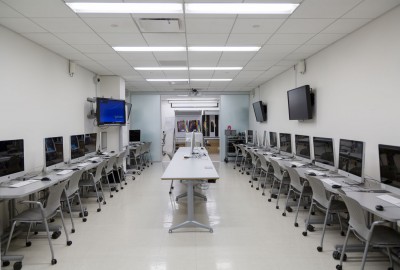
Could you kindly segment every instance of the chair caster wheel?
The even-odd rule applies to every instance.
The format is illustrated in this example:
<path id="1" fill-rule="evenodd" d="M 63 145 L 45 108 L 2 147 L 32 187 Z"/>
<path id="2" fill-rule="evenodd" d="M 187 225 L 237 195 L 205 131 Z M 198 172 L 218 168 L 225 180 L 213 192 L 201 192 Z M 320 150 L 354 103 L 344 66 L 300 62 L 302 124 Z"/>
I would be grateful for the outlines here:
<path id="1" fill-rule="evenodd" d="M 248 172 L 246 172 L 246 175 L 250 175 L 250 173 Z"/>
<path id="2" fill-rule="evenodd" d="M 71 246 L 72 245 L 72 241 L 68 240 L 70 241 L 67 241 L 67 246 Z"/>
<path id="3" fill-rule="evenodd" d="M 338 251 L 334 251 L 332 255 L 335 260 L 340 260 L 341 257 L 341 253 Z M 347 261 L 347 256 L 348 255 L 344 254 L 343 261 Z"/>
<path id="4" fill-rule="evenodd" d="M 61 236 L 61 231 L 55 231 L 54 233 L 53 231 L 52 238 L 52 239 L 56 239 L 59 238 L 60 234 Z"/>
<path id="5" fill-rule="evenodd" d="M 307 209 L 307 206 L 304 206 L 303 209 Z"/>
<path id="6" fill-rule="evenodd" d="M 286 215 L 285 211 L 283 214 L 282 212 L 282 216 L 286 216 Z"/>
<path id="7" fill-rule="evenodd" d="M 251 185 L 251 188 L 253 188 L 253 185 Z"/>
<path id="8" fill-rule="evenodd" d="M 135 177 L 132 177 L 132 180 L 135 180 Z"/>
<path id="9" fill-rule="evenodd" d="M 302 232 L 302 234 L 303 236 L 307 236 L 307 232 L 305 231 L 306 232 Z"/>
<path id="10" fill-rule="evenodd" d="M 271 202 L 271 199 L 269 197 L 268 202 Z"/>
<path id="11" fill-rule="evenodd" d="M 110 195 L 110 198 L 113 198 L 113 195 Z"/>
<path id="12" fill-rule="evenodd" d="M 312 213 L 311 211 L 311 215 L 315 215 L 315 214 L 314 210 Z"/>
<path id="13" fill-rule="evenodd" d="M 85 222 L 88 220 L 85 218 L 82 219 L 84 223 Z"/>
<path id="14" fill-rule="evenodd" d="M 256 190 L 259 190 L 259 187 L 257 187 Z"/>
<path id="15" fill-rule="evenodd" d="M 50 219 L 50 223 L 53 223 L 55 220 L 56 219 L 52 218 Z"/>
<path id="16" fill-rule="evenodd" d="M 276 209 L 279 209 L 279 206 L 276 206 Z"/>
<path id="17" fill-rule="evenodd" d="M 243 175 L 245 173 L 242 172 L 241 174 Z"/>
<path id="18" fill-rule="evenodd" d="M 5 267 L 9 266 L 10 265 L 10 261 L 3 261 L 2 266 Z"/>
<path id="19" fill-rule="evenodd" d="M 249 180 L 249 183 L 251 183 L 251 180 Z"/>
<path id="20" fill-rule="evenodd" d="M 102 210 L 99 208 L 98 207 L 97 212 L 100 212 Z"/>
<path id="21" fill-rule="evenodd" d="M 26 243 L 26 247 L 29 247 L 33 244 L 29 241 L 27 242 Z"/>
<path id="22" fill-rule="evenodd" d="M 295 224 L 294 222 L 294 226 L 297 227 L 300 225 L 296 222 Z"/>
<path id="23" fill-rule="evenodd" d="M 106 201 L 103 201 L 103 205 L 106 205 Z"/>
<path id="24" fill-rule="evenodd" d="M 15 264 L 14 262 L 13 268 L 14 270 L 18 270 L 22 269 L 22 262 L 16 262 Z"/>
<path id="25" fill-rule="evenodd" d="M 312 225 L 308 225 L 307 228 L 308 231 L 313 232 L 314 231 L 314 227 Z"/>
<path id="26" fill-rule="evenodd" d="M 286 207 L 286 211 L 291 212 L 293 211 L 291 207 Z"/>
<path id="27" fill-rule="evenodd" d="M 275 199 L 277 199 L 277 195 L 276 194 L 272 194 L 271 197 Z"/>
<path id="28" fill-rule="evenodd" d="M 322 252 L 323 250 L 324 249 L 320 246 L 318 246 L 317 249 L 318 252 Z"/>
<path id="29" fill-rule="evenodd" d="M 71 229 L 71 233 L 75 233 L 75 229 Z"/>
<path id="30" fill-rule="evenodd" d="M 262 196 L 265 196 L 265 193 L 262 193 Z"/>
<path id="31" fill-rule="evenodd" d="M 88 211 L 84 211 L 84 215 L 85 217 L 88 216 Z"/>
<path id="32" fill-rule="evenodd" d="M 172 194 L 171 190 L 170 192 L 169 190 L 169 194 Z"/>
<path id="33" fill-rule="evenodd" d="M 336 265 L 336 269 L 338 270 L 342 270 L 342 266 L 340 265 Z"/>
<path id="34" fill-rule="evenodd" d="M 340 235 L 341 233 L 341 236 L 345 236 L 345 235 L 344 231 L 341 231 Z"/>
<path id="35" fill-rule="evenodd" d="M 53 265 L 57 264 L 57 260 L 56 259 L 52 259 L 51 262 L 52 266 Z"/>
<path id="36" fill-rule="evenodd" d="M 120 191 L 116 189 L 115 191 L 118 192 Z"/>

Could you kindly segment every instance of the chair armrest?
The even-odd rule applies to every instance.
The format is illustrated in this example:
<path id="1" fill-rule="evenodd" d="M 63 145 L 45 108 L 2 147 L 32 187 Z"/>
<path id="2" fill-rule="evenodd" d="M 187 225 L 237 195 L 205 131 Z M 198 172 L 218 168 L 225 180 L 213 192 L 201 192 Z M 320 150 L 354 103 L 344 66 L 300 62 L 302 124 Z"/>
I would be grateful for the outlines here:
<path id="1" fill-rule="evenodd" d="M 18 203 L 25 204 L 34 204 L 38 205 L 41 209 L 43 209 L 43 205 L 42 202 L 38 201 L 21 201 Z"/>

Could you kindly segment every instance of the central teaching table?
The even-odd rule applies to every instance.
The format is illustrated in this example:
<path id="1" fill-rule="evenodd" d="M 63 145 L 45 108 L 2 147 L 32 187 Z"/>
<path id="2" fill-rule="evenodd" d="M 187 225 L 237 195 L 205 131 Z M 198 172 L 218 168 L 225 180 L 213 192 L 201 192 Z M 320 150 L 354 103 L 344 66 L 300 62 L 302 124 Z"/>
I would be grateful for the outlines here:
<path id="1" fill-rule="evenodd" d="M 182 227 L 190 226 L 199 227 L 207 229 L 211 232 L 214 230 L 208 225 L 206 225 L 194 220 L 194 185 L 202 181 L 213 180 L 219 179 L 219 175 L 215 169 L 211 160 L 208 155 L 207 151 L 203 148 L 194 147 L 194 153 L 191 153 L 191 147 L 180 147 L 174 156 L 161 178 L 163 180 L 182 180 L 187 182 L 187 220 L 184 222 L 170 228 L 169 232 Z"/>

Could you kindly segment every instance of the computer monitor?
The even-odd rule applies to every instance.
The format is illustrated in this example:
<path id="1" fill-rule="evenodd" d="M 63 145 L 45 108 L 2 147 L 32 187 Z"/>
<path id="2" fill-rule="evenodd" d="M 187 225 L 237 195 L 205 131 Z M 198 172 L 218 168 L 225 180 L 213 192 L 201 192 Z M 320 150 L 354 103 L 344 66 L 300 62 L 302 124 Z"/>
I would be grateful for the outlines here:
<path id="1" fill-rule="evenodd" d="M 129 130 L 129 142 L 140 142 L 141 140 L 141 134 L 140 130 Z"/>
<path id="2" fill-rule="evenodd" d="M 266 148 L 268 146 L 267 137 L 267 131 L 264 131 L 263 136 L 262 146 Z"/>
<path id="3" fill-rule="evenodd" d="M 245 132 L 245 136 L 246 144 L 252 144 L 254 143 L 253 130 L 246 130 Z"/>
<path id="4" fill-rule="evenodd" d="M 103 151 L 107 150 L 107 132 L 101 132 L 101 150 Z"/>
<path id="5" fill-rule="evenodd" d="M 394 186 L 392 187 L 400 188 L 400 146 L 394 146 L 386 145 L 378 144 L 379 153 L 380 173 L 381 182 L 387 185 Z"/>
<path id="6" fill-rule="evenodd" d="M 22 139 L 16 140 L 10 140 L 0 141 L 0 183 L 24 175 L 24 143 Z"/>
<path id="7" fill-rule="evenodd" d="M 77 159 L 83 158 L 85 154 L 85 150 L 84 135 L 82 134 L 80 135 L 72 135 L 70 138 L 70 145 L 71 157 L 71 161 Z"/>
<path id="8" fill-rule="evenodd" d="M 285 133 L 280 133 L 280 151 L 282 151 L 288 153 L 292 153 L 291 138 L 291 134 Z"/>
<path id="9" fill-rule="evenodd" d="M 360 183 L 362 183 L 363 179 L 363 174 L 364 152 L 364 143 L 360 141 L 340 139 L 339 152 L 339 163 L 338 170 L 339 174 L 340 174 Z"/>
<path id="10" fill-rule="evenodd" d="M 64 164 L 64 159 L 63 142 L 63 138 L 64 137 L 61 136 L 57 137 L 49 137 L 44 139 L 45 162 L 46 171 L 54 169 Z"/>
<path id="11" fill-rule="evenodd" d="M 333 142 L 332 138 L 317 137 L 313 137 L 313 143 L 314 155 L 315 165 L 324 168 L 331 170 L 334 170 L 335 166 L 334 159 L 334 151 Z"/>
<path id="12" fill-rule="evenodd" d="M 88 134 L 85 134 L 84 144 L 85 146 L 85 154 L 88 155 L 94 154 L 96 153 L 97 145 L 97 133 L 92 133 Z"/>
<path id="13" fill-rule="evenodd" d="M 270 140 L 270 147 L 277 147 L 277 136 L 276 132 L 269 132 Z"/>
<path id="14" fill-rule="evenodd" d="M 306 159 L 310 160 L 311 159 L 310 150 L 310 141 L 309 136 L 301 135 L 295 135 L 295 144 L 296 156 Z"/>

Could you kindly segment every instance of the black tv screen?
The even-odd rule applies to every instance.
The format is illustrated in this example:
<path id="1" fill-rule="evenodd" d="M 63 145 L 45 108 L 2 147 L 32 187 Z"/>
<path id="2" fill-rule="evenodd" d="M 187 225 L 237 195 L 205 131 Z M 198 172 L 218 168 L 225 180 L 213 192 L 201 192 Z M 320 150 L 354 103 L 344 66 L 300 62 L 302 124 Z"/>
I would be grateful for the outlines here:
<path id="1" fill-rule="evenodd" d="M 140 142 L 141 138 L 140 139 L 141 135 L 140 130 L 129 130 L 129 141 L 132 142 Z"/>
<path id="2" fill-rule="evenodd" d="M 280 150 L 287 153 L 292 153 L 291 142 L 291 134 L 284 133 L 280 133 Z"/>
<path id="3" fill-rule="evenodd" d="M 288 104 L 289 114 L 289 120 L 305 120 L 312 119 L 312 114 L 311 93 L 309 85 L 305 85 L 300 87 L 287 91 Z"/>
<path id="4" fill-rule="evenodd" d="M 270 147 L 276 147 L 277 145 L 277 136 L 276 132 L 271 132 L 269 133 L 270 137 Z"/>
<path id="5" fill-rule="evenodd" d="M 96 108 L 97 108 L 96 112 L 98 125 L 125 125 L 126 123 L 125 100 L 119 100 L 104 98 L 97 98 L 96 103 Z"/>
<path id="6" fill-rule="evenodd" d="M 97 133 L 92 133 L 90 134 L 85 134 L 84 144 L 85 146 L 85 154 L 88 154 L 96 152 L 97 138 Z"/>
<path id="7" fill-rule="evenodd" d="M 258 101 L 253 103 L 253 107 L 255 115 L 256 121 L 259 122 L 263 122 L 267 120 L 267 106 L 262 104 L 262 101 Z"/>
<path id="8" fill-rule="evenodd" d="M 310 153 L 310 143 L 309 136 L 301 135 L 295 135 L 295 141 L 296 155 L 301 157 L 309 159 L 311 158 Z"/>
<path id="9" fill-rule="evenodd" d="M 24 144 L 22 138 L 17 140 L 12 140 L 0 141 L 0 177 L 24 171 Z"/>
<path id="10" fill-rule="evenodd" d="M 379 152 L 380 172 L 381 182 L 385 184 L 400 188 L 400 146 L 394 146 L 386 145 L 378 144 Z"/>
<path id="11" fill-rule="evenodd" d="M 363 164 L 363 142 L 359 141 L 340 139 L 339 152 L 339 167 L 338 169 L 354 175 L 360 177 L 362 176 Z"/>
<path id="12" fill-rule="evenodd" d="M 84 136 L 83 134 L 81 135 L 72 135 L 70 138 L 70 146 L 71 156 L 71 160 L 82 157 L 85 155 L 85 143 Z"/>
<path id="13" fill-rule="evenodd" d="M 46 167 L 50 167 L 50 166 L 64 162 L 63 141 L 63 137 L 61 136 L 59 137 L 55 137 L 45 138 L 45 155 Z"/>

